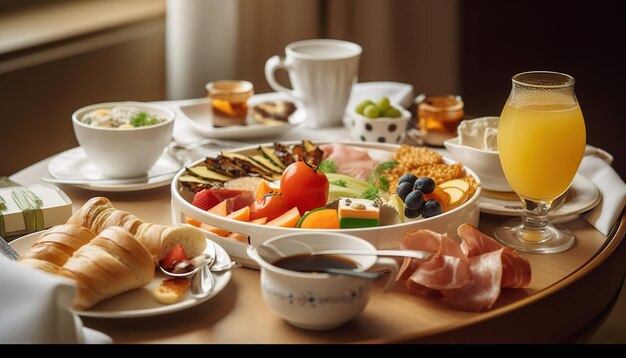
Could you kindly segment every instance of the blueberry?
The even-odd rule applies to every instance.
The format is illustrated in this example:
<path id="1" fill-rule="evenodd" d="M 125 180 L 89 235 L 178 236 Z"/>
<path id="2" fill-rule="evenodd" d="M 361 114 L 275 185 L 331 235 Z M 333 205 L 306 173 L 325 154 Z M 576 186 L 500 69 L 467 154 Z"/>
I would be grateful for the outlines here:
<path id="1" fill-rule="evenodd" d="M 419 177 L 414 183 L 414 188 L 415 190 L 419 190 L 426 194 L 429 194 L 433 192 L 435 188 L 436 184 L 435 184 L 434 180 L 428 177 Z"/>
<path id="2" fill-rule="evenodd" d="M 422 208 L 422 214 L 424 218 L 427 218 L 439 215 L 442 211 L 442 207 L 438 201 L 433 199 L 428 199 L 424 204 Z"/>
<path id="3" fill-rule="evenodd" d="M 419 210 L 422 208 L 424 201 L 424 196 L 422 192 L 418 190 L 415 190 L 410 193 L 407 196 L 405 200 L 405 206 L 415 210 Z"/>
<path id="4" fill-rule="evenodd" d="M 421 213 L 419 209 L 415 210 L 408 207 L 405 207 L 404 212 L 405 217 L 413 219 L 419 217 Z"/>
<path id="5" fill-rule="evenodd" d="M 408 173 L 401 176 L 398 181 L 398 184 L 405 182 L 407 182 L 411 184 L 412 187 L 418 178 L 416 175 Z"/>
<path id="6" fill-rule="evenodd" d="M 402 200 L 404 202 L 406 198 L 408 194 L 409 194 L 413 191 L 413 187 L 410 183 L 406 182 L 400 182 L 398 186 L 396 192 Z"/>

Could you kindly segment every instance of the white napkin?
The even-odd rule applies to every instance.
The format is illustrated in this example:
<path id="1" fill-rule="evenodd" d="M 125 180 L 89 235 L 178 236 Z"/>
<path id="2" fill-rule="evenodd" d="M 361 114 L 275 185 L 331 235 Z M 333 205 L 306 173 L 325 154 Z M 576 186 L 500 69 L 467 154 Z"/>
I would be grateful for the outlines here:
<path id="1" fill-rule="evenodd" d="M 578 172 L 584 176 L 596 185 L 600 192 L 602 197 L 600 204 L 593 209 L 588 213 L 583 217 L 598 230 L 605 235 L 607 235 L 626 205 L 626 185 L 620 177 L 611 166 L 613 158 L 610 154 L 598 148 L 587 146 L 582 162 Z"/>
<path id="2" fill-rule="evenodd" d="M 56 276 L 10 261 L 1 255 L 0 258 L 0 343 L 96 343 L 103 344 L 112 342 L 110 337 L 100 332 L 82 326 L 82 322 L 79 317 L 71 313 L 68 308 L 72 303 L 76 290 L 75 284 L 69 280 Z"/>

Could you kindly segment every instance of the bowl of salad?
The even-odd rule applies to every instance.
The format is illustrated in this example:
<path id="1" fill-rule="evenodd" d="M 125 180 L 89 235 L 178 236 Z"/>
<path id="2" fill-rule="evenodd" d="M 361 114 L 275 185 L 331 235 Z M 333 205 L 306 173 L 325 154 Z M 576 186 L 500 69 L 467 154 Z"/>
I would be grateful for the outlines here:
<path id="1" fill-rule="evenodd" d="M 110 102 L 90 105 L 79 109 L 72 114 L 72 121 L 75 135 L 81 148 L 85 151 L 87 158 L 106 176 L 112 178 L 125 178 L 140 177 L 146 174 L 162 154 L 171 139 L 175 115 L 173 111 L 166 108 L 150 104 L 138 102 Z"/>
<path id="2" fill-rule="evenodd" d="M 175 225 L 192 225 L 204 231 L 206 236 L 220 245 L 239 262 L 245 265 L 256 266 L 246 253 L 247 245 L 257 246 L 276 236 L 300 232 L 337 232 L 357 236 L 382 249 L 397 248 L 399 240 L 405 233 L 420 229 L 427 229 L 456 235 L 456 228 L 463 223 L 478 225 L 479 215 L 478 199 L 480 192 L 480 180 L 471 169 L 458 162 L 444 157 L 429 149 L 380 143 L 356 142 L 315 143 L 304 140 L 296 142 L 267 143 L 230 151 L 224 150 L 215 156 L 202 159 L 190 164 L 176 175 L 171 185 L 172 205 L 172 220 Z"/>

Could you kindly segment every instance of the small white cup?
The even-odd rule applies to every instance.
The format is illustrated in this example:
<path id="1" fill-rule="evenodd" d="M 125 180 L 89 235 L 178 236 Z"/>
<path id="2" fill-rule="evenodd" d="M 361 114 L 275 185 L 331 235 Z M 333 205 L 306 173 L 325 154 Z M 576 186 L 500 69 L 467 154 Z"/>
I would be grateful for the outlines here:
<path id="1" fill-rule="evenodd" d="M 286 57 L 274 56 L 268 59 L 265 65 L 265 76 L 270 86 L 276 91 L 283 92 L 304 103 L 307 111 L 307 119 L 304 126 L 312 128 L 334 127 L 343 125 L 343 118 L 353 84 L 358 81 L 358 74 L 359 62 L 362 49 L 359 45 L 346 41 L 326 39 L 314 39 L 295 42 L 287 45 L 285 49 Z M 275 72 L 278 68 L 288 71 L 293 91 L 279 84 L 275 77 Z"/>
<path id="2" fill-rule="evenodd" d="M 91 105 L 81 108 L 73 113 L 72 120 L 75 135 L 80 146 L 85 152 L 87 157 L 101 172 L 105 176 L 111 178 L 127 178 L 140 177 L 146 175 L 149 169 L 156 163 L 171 140 L 175 115 L 171 110 L 155 105 L 138 102 L 111 102 Z M 124 129 L 118 128 L 108 128 L 92 126 L 84 123 L 80 120 L 86 113 L 98 109 L 110 109 L 118 106 L 133 107 L 165 119 L 162 123 L 141 127 Z"/>
<path id="3" fill-rule="evenodd" d="M 374 251 L 375 247 L 366 241 L 357 237 L 345 234 L 318 232 L 320 231 L 282 235 L 267 241 L 261 245 L 273 247 L 281 256 L 268 257 L 272 253 L 264 253 L 248 248 L 248 255 L 261 266 L 261 288 L 264 301 L 273 312 L 294 326 L 306 329 L 319 330 L 334 328 L 356 317 L 367 305 L 372 280 L 320 273 L 305 273 L 282 269 L 272 264 L 282 257 L 290 256 L 328 249 L 353 249 L 367 251 Z M 360 271 L 390 270 L 385 289 L 385 293 L 393 287 L 398 269 L 397 262 L 393 259 L 367 255 L 342 255 L 357 263 Z"/>

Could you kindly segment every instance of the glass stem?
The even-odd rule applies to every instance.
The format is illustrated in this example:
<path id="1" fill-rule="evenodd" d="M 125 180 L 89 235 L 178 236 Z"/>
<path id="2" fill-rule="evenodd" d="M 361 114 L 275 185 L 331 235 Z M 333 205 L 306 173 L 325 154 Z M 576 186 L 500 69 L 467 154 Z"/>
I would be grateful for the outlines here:
<path id="1" fill-rule="evenodd" d="M 548 213 L 551 205 L 543 201 L 536 202 L 522 198 L 524 210 L 521 216 L 522 222 L 522 226 L 520 229 L 520 239 L 535 242 L 541 242 L 546 240 L 550 237 L 546 234 L 546 229 L 549 224 L 549 218 Z"/>

